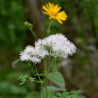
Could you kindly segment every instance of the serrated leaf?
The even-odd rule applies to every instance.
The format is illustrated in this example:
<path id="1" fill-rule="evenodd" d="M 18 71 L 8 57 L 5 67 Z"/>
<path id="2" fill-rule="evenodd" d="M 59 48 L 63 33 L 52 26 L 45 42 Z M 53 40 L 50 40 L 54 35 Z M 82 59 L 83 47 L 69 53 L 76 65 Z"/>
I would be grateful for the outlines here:
<path id="1" fill-rule="evenodd" d="M 82 91 L 80 90 L 74 90 L 69 93 L 78 94 L 82 93 Z"/>
<path id="2" fill-rule="evenodd" d="M 48 79 L 59 87 L 63 90 L 65 89 L 65 82 L 63 77 L 61 73 L 57 71 L 56 72 L 50 73 L 47 75 L 47 79 Z"/>
<path id="3" fill-rule="evenodd" d="M 39 73 L 35 74 L 35 76 L 45 76 L 47 74 L 45 73 L 37 74 Z"/>
<path id="4" fill-rule="evenodd" d="M 32 77 L 28 77 L 28 78 L 30 82 L 34 82 L 35 80 L 36 79 Z"/>
<path id="5" fill-rule="evenodd" d="M 69 96 L 69 92 L 64 92 L 63 94 L 64 98 L 65 96 L 68 97 Z"/>
<path id="6" fill-rule="evenodd" d="M 80 94 L 79 93 L 78 94 L 76 90 L 76 92 L 74 91 L 76 93 L 72 93 L 65 91 L 66 92 L 61 93 L 63 92 L 57 92 L 55 96 L 57 96 L 57 98 L 81 98 Z"/>
<path id="7" fill-rule="evenodd" d="M 27 80 L 28 75 L 23 75 L 21 76 L 17 79 L 21 81 L 19 85 L 23 85 Z"/>
<path id="8" fill-rule="evenodd" d="M 63 95 L 60 93 L 56 93 L 56 96 L 61 97 Z"/>
<path id="9" fill-rule="evenodd" d="M 80 98 L 80 95 L 75 94 L 71 94 L 67 97 L 70 98 Z"/>
<path id="10" fill-rule="evenodd" d="M 26 82 L 24 81 L 20 83 L 18 84 L 21 85 L 22 85 Z"/>
<path id="11" fill-rule="evenodd" d="M 79 90 L 75 90 L 77 91 L 71 91 L 69 96 L 67 97 L 70 98 L 80 98 L 80 93 L 83 91 Z"/>

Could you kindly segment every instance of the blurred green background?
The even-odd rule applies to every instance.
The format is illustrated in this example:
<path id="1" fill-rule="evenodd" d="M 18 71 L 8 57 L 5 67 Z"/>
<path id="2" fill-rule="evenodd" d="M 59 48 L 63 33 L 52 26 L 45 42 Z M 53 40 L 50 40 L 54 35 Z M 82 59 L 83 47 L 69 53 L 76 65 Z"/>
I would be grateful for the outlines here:
<path id="1" fill-rule="evenodd" d="M 56 33 L 62 33 L 75 44 L 77 48 L 77 52 L 74 56 L 69 58 L 69 59 L 63 62 L 68 65 L 65 69 L 65 66 L 61 71 L 64 75 L 65 81 L 67 85 L 69 90 L 78 88 L 79 89 L 83 89 L 85 94 L 90 98 L 98 98 L 98 0 L 8 0 L 10 1 L 4 0 L 0 0 L 0 98 L 32 98 L 33 94 L 35 98 L 39 98 L 37 96 L 38 87 L 32 84 L 28 83 L 22 86 L 18 86 L 19 82 L 17 79 L 20 75 L 25 73 L 26 72 L 27 72 L 25 63 L 20 62 L 15 65 L 16 60 L 19 59 L 19 54 L 24 48 L 27 44 L 33 45 L 35 40 L 30 31 L 26 29 L 24 25 L 24 21 L 28 21 L 35 24 L 34 26 L 34 30 L 39 38 L 43 38 L 45 36 L 50 34 L 45 33 L 45 29 L 47 26 L 49 22 L 48 17 L 42 14 L 42 8 L 41 10 L 42 5 L 48 2 L 48 1 L 53 2 L 59 4 L 62 8 L 62 10 L 65 10 L 68 16 L 68 18 L 66 22 L 65 21 L 63 25 L 58 24 L 60 23 L 54 22 L 54 23 L 51 29 L 51 34 Z M 36 91 L 33 89 L 32 88 L 36 88 Z"/>

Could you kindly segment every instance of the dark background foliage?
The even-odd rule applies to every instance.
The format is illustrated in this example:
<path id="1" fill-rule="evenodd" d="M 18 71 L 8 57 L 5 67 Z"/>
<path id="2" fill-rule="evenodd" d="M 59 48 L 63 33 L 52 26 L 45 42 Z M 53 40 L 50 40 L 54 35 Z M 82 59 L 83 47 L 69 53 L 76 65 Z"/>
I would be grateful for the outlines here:
<path id="1" fill-rule="evenodd" d="M 66 22 L 62 25 L 56 22 L 53 25 L 51 29 L 51 34 L 54 33 L 61 33 L 61 32 L 76 45 L 77 49 L 77 53 L 72 57 L 66 60 L 64 60 L 64 65 L 69 65 L 63 68 L 60 68 L 60 71 L 63 73 L 67 87 L 68 90 L 75 89 L 82 89 L 86 95 L 90 98 L 98 98 L 98 71 L 97 73 L 98 67 L 98 0 L 8 0 L 10 1 L 4 0 L 0 0 L 0 98 L 32 98 L 33 95 L 37 98 L 38 88 L 37 86 L 32 84 L 28 83 L 22 86 L 17 85 L 19 84 L 17 79 L 20 75 L 25 73 L 26 71 L 27 73 L 27 67 L 25 63 L 20 63 L 20 62 L 15 65 L 13 63 L 19 58 L 19 54 L 21 50 L 23 50 L 25 46 L 29 44 L 33 45 L 33 44 L 35 40 L 30 31 L 26 29 L 26 28 L 23 23 L 27 20 L 28 21 L 32 23 L 35 23 L 34 28 L 34 29 L 36 33 L 39 38 L 43 38 L 46 35 L 50 35 L 45 33 L 45 29 L 47 26 L 49 22 L 48 17 L 42 14 L 41 6 L 49 1 L 52 2 L 59 4 L 62 8 L 62 10 L 65 10 L 68 16 L 68 18 Z M 34 87 L 36 89 L 31 89 Z"/>

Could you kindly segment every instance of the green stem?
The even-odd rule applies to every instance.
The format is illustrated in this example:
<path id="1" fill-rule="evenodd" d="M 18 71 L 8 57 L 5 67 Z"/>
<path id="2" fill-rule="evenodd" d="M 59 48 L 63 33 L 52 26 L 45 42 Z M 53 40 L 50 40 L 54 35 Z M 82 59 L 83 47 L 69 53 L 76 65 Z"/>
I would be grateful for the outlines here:
<path id="1" fill-rule="evenodd" d="M 53 21 L 52 19 L 50 22 L 47 30 L 47 34 L 50 34 L 50 29 L 52 25 Z"/>
<path id="2" fill-rule="evenodd" d="M 44 71 L 48 70 L 47 69 L 47 66 L 46 59 L 44 59 Z"/>
<path id="3" fill-rule="evenodd" d="M 43 83 L 41 84 L 42 88 L 42 98 L 44 98 L 44 87 Z"/>
<path id="4" fill-rule="evenodd" d="M 47 84 L 46 74 L 45 77 L 43 81 L 45 87 L 46 93 L 46 95 L 48 95 Z M 47 70 L 47 66 L 46 59 L 44 59 L 44 70 L 45 74 Z"/>
<path id="5" fill-rule="evenodd" d="M 56 57 L 54 64 L 55 67 L 57 63 L 57 59 Z"/>
<path id="6" fill-rule="evenodd" d="M 36 65 L 34 64 L 36 71 L 38 75 L 38 77 L 40 81 L 42 89 L 42 98 L 44 98 L 44 93 L 43 88 L 44 90 L 44 85 L 42 84 L 44 84 L 39 75 Z"/>
<path id="7" fill-rule="evenodd" d="M 45 73 L 46 71 L 46 70 L 47 70 L 47 73 L 46 74 L 44 79 L 43 82 L 45 84 L 46 88 L 46 94 L 48 97 L 47 98 L 51 97 L 50 96 L 50 90 L 48 90 L 47 85 L 47 79 L 46 78 L 52 66 L 51 65 L 52 64 L 54 63 L 52 62 L 56 61 L 54 59 L 51 63 L 48 69 L 48 70 L 46 69 L 46 64 L 46 60 L 44 64 L 45 64 L 44 67 Z M 49 59 L 50 61 L 50 58 Z"/>
<path id="8" fill-rule="evenodd" d="M 52 60 L 52 61 L 49 67 L 48 68 L 47 72 L 43 81 L 45 81 L 46 78 L 52 66 L 51 66 L 55 60 L 56 59 Z"/>
<path id="9" fill-rule="evenodd" d="M 38 39 L 35 33 L 32 29 L 33 28 L 29 28 L 29 29 L 33 35 L 36 40 L 38 40 Z"/>
<path id="10" fill-rule="evenodd" d="M 49 30 L 51 28 L 53 21 L 54 20 L 51 20 L 49 25 L 48 28 Z"/>
<path id="11" fill-rule="evenodd" d="M 32 71 L 33 71 L 32 67 L 30 63 L 31 62 L 27 62 L 28 65 Z"/>
<path id="12" fill-rule="evenodd" d="M 40 77 L 39 74 L 39 73 L 35 64 L 34 64 L 36 71 L 38 75 L 38 77 L 40 81 L 41 85 L 43 82 Z"/>
<path id="13" fill-rule="evenodd" d="M 48 90 L 48 98 L 49 98 L 50 94 L 50 90 Z"/>

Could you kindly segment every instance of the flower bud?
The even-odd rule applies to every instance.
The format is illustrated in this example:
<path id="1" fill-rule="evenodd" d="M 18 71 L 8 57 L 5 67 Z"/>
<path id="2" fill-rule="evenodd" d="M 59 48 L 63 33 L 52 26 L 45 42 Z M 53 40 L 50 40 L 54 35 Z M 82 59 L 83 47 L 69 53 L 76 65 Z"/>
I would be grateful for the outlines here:
<path id="1" fill-rule="evenodd" d="M 32 28 L 32 24 L 27 21 L 25 21 L 24 24 L 26 27 L 31 28 Z"/>

